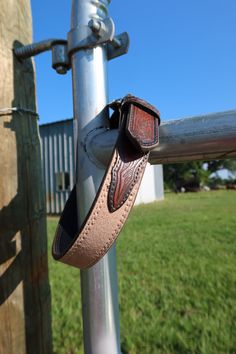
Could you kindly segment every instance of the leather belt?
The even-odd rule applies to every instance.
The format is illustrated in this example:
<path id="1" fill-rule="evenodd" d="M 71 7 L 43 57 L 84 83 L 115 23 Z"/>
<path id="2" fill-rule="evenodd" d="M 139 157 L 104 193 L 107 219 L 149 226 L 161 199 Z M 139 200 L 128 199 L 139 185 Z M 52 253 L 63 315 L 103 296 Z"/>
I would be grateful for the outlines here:
<path id="1" fill-rule="evenodd" d="M 113 151 L 111 159 L 98 192 L 89 212 L 82 226 L 78 230 L 77 219 L 76 186 L 73 188 L 59 221 L 52 247 L 52 252 L 54 259 L 82 269 L 89 268 L 101 259 L 108 251 L 118 236 L 128 216 L 136 198 L 145 168 L 148 161 L 150 150 L 157 146 L 159 137 L 158 131 L 158 127 L 160 123 L 160 116 L 158 110 L 148 103 L 131 95 L 128 95 L 121 100 L 115 101 L 109 105 L 114 111 L 110 120 L 111 129 L 115 128 L 119 129 L 118 139 Z"/>

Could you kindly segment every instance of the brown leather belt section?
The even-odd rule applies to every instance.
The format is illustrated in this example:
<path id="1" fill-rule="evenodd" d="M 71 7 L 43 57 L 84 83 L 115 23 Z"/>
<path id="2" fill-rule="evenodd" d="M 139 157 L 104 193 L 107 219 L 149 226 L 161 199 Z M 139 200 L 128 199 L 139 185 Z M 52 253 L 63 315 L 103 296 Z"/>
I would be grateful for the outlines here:
<path id="1" fill-rule="evenodd" d="M 73 188 L 59 221 L 52 248 L 53 257 L 57 260 L 82 269 L 89 268 L 101 259 L 108 251 L 118 236 L 128 216 L 136 198 L 145 168 L 148 161 L 150 150 L 158 145 L 158 127 L 160 123 L 160 116 L 158 111 L 153 106 L 142 100 L 133 96 L 129 95 L 120 100 L 115 101 L 109 105 L 114 111 L 111 120 L 111 128 L 119 128 L 119 134 L 117 142 L 113 151 L 111 159 L 96 197 L 82 226 L 78 230 L 77 219 L 76 186 Z"/>

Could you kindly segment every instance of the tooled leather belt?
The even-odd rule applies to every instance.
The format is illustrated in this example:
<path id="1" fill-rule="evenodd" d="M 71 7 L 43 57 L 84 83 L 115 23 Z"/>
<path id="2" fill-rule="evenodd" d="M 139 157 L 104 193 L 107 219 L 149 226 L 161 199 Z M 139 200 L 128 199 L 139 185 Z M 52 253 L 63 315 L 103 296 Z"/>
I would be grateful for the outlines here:
<path id="1" fill-rule="evenodd" d="M 101 259 L 108 251 L 118 236 L 128 216 L 136 198 L 145 168 L 148 161 L 150 150 L 158 145 L 158 127 L 160 123 L 160 116 L 156 108 L 144 101 L 131 95 L 128 95 L 121 100 L 113 102 L 110 106 L 114 111 L 111 120 L 111 128 L 119 128 L 119 133 L 118 138 L 109 164 L 98 192 L 89 212 L 82 226 L 78 230 L 77 219 L 76 186 L 73 188 L 59 221 L 54 240 L 52 250 L 53 257 L 57 260 L 82 269 L 89 268 Z"/>

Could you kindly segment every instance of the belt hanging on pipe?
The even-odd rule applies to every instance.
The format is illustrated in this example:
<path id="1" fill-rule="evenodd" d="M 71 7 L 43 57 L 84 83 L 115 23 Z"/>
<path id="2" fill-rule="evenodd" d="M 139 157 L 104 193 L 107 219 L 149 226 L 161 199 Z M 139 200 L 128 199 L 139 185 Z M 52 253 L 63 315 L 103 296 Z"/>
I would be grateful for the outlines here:
<path id="1" fill-rule="evenodd" d="M 52 248 L 53 257 L 57 260 L 82 269 L 89 268 L 100 260 L 108 251 L 118 236 L 125 222 L 134 203 L 148 159 L 150 151 L 157 146 L 159 140 L 158 136 L 160 120 L 160 115 L 157 109 L 145 101 L 130 95 L 128 95 L 120 101 L 114 101 L 110 106 L 114 111 L 111 120 L 111 128 L 115 128 L 119 127 L 119 135 L 108 167 L 94 202 L 80 230 L 78 230 L 77 216 L 76 187 L 73 188 L 60 219 L 56 232 Z"/>

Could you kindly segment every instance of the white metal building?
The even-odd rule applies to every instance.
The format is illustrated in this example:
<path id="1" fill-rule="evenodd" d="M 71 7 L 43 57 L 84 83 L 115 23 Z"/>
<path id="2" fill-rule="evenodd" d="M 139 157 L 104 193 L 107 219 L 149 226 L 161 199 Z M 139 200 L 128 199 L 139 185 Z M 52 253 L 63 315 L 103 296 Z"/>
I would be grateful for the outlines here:
<path id="1" fill-rule="evenodd" d="M 44 177 L 45 183 L 47 214 L 60 214 L 64 207 L 65 203 L 74 184 L 74 154 L 73 119 L 69 119 L 67 120 L 59 121 L 42 125 L 39 127 L 42 145 L 42 150 Z M 148 165 L 146 169 L 140 189 L 136 200 L 136 204 L 147 203 L 157 200 L 161 200 L 164 198 L 163 177 L 162 165 Z"/>

